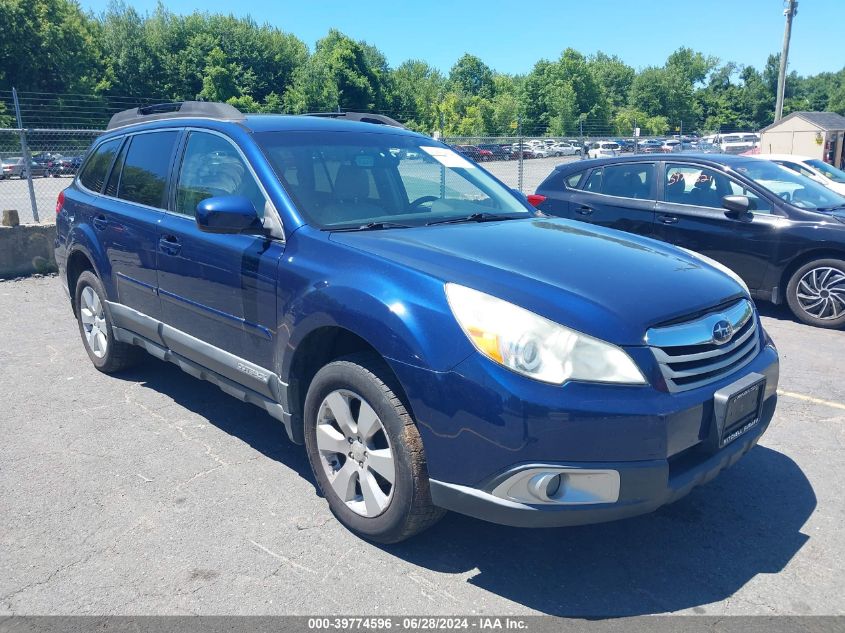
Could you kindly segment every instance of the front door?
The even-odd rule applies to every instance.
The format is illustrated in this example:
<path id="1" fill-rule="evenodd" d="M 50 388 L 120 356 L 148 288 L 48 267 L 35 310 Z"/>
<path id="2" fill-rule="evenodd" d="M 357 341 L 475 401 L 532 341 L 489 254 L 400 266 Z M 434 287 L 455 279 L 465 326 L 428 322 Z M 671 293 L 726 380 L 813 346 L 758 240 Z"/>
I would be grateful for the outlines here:
<path id="1" fill-rule="evenodd" d="M 171 213 L 166 214 L 160 226 L 158 255 L 159 289 L 164 323 L 200 342 L 190 343 L 180 352 L 201 364 L 214 367 L 215 349 L 223 351 L 267 369 L 273 369 L 276 328 L 276 289 L 277 267 L 284 249 L 283 242 L 260 235 L 230 235 L 211 234 L 200 231 L 195 221 L 196 204 L 209 197 L 235 194 L 248 197 L 262 218 L 269 202 L 247 163 L 231 140 L 218 134 L 191 130 L 187 136 L 176 180 Z M 240 372 L 252 371 L 248 367 Z"/>
<path id="2" fill-rule="evenodd" d="M 666 163 L 663 176 L 661 199 L 657 202 L 656 223 L 656 238 L 703 254 L 723 264 L 738 274 L 751 289 L 760 289 L 768 266 L 778 248 L 780 216 L 772 213 L 771 203 L 740 182 L 720 172 L 696 164 Z M 727 195 L 746 195 L 751 203 L 752 214 L 747 218 L 729 218 L 722 205 L 722 198 Z"/>

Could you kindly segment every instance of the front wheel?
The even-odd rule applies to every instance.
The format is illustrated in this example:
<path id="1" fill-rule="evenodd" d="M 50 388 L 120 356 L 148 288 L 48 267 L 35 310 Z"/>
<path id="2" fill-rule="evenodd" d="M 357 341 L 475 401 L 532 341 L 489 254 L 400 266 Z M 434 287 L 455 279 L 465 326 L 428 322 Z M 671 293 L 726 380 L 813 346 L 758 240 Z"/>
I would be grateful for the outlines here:
<path id="1" fill-rule="evenodd" d="M 381 543 L 395 543 L 422 531 L 435 523 L 445 513 L 431 503 L 426 463 L 417 427 L 396 393 L 386 367 L 376 356 L 354 355 L 330 363 L 317 372 L 309 387 L 304 406 L 305 440 L 308 457 L 319 486 L 336 518 L 346 527 L 364 538 Z"/>
<path id="2" fill-rule="evenodd" d="M 837 259 L 820 259 L 808 263 L 798 269 L 792 276 L 787 286 L 787 302 L 794 315 L 802 322 L 819 327 L 833 329 L 845 326 L 845 261 Z"/>

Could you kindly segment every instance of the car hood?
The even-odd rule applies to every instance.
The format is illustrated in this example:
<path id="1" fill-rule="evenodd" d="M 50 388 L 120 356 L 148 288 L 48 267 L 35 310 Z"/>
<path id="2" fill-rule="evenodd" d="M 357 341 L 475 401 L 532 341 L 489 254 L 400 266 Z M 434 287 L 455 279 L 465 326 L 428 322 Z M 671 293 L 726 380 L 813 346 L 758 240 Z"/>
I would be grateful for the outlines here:
<path id="1" fill-rule="evenodd" d="M 667 244 L 621 232 L 562 219 L 534 218 L 530 219 L 360 232 L 335 232 L 329 239 L 449 282 L 465 285 L 515 303 L 557 322 L 619 345 L 643 345 L 646 330 L 654 325 L 693 315 L 746 294 L 739 284 L 725 273 Z"/>
<path id="2" fill-rule="evenodd" d="M 839 221 L 845 223 L 845 209 L 841 210 L 839 210 L 831 212 L 830 215 Z"/>

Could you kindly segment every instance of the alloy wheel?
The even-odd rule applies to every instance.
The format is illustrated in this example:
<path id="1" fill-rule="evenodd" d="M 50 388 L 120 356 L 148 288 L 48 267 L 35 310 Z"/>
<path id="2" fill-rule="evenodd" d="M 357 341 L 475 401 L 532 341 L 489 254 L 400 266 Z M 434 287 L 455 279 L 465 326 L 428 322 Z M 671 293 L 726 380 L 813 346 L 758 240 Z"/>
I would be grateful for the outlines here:
<path id="1" fill-rule="evenodd" d="M 839 269 L 826 266 L 812 269 L 803 275 L 798 284 L 796 292 L 799 304 L 806 313 L 820 320 L 830 320 L 840 318 L 845 312 L 845 273 Z"/>
<path id="2" fill-rule="evenodd" d="M 104 358 L 108 348 L 108 331 L 105 316 L 104 307 L 99 297 L 91 286 L 86 286 L 82 291 L 80 298 L 80 315 L 87 344 L 92 353 L 98 358 Z"/>
<path id="3" fill-rule="evenodd" d="M 318 410 L 316 432 L 316 442 L 322 467 L 334 492 L 355 513 L 368 518 L 378 516 L 386 510 L 392 499 L 396 474 L 396 468 L 393 451 L 383 425 L 374 409 L 359 395 L 348 390 L 334 390 L 325 397 Z"/>

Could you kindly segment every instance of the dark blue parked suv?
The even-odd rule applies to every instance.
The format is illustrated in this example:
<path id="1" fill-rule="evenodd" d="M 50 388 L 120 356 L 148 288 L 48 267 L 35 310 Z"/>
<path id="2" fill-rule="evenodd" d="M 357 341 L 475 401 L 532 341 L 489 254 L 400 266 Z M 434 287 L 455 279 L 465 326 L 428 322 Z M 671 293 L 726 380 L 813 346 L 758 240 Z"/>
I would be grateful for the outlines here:
<path id="1" fill-rule="evenodd" d="M 283 423 L 291 440 L 305 445 L 317 481 L 339 521 L 365 538 L 392 543 L 423 530 L 447 509 L 514 526 L 559 526 L 611 520 L 648 512 L 709 480 L 751 448 L 768 425 L 776 404 L 778 356 L 740 279 L 711 261 L 643 237 L 544 216 L 484 170 L 435 140 L 367 116 L 245 116 L 227 105 L 187 103 L 121 112 L 91 149 L 79 174 L 58 199 L 56 254 L 87 353 L 96 367 L 106 373 L 126 368 L 143 350 L 264 409 Z"/>

